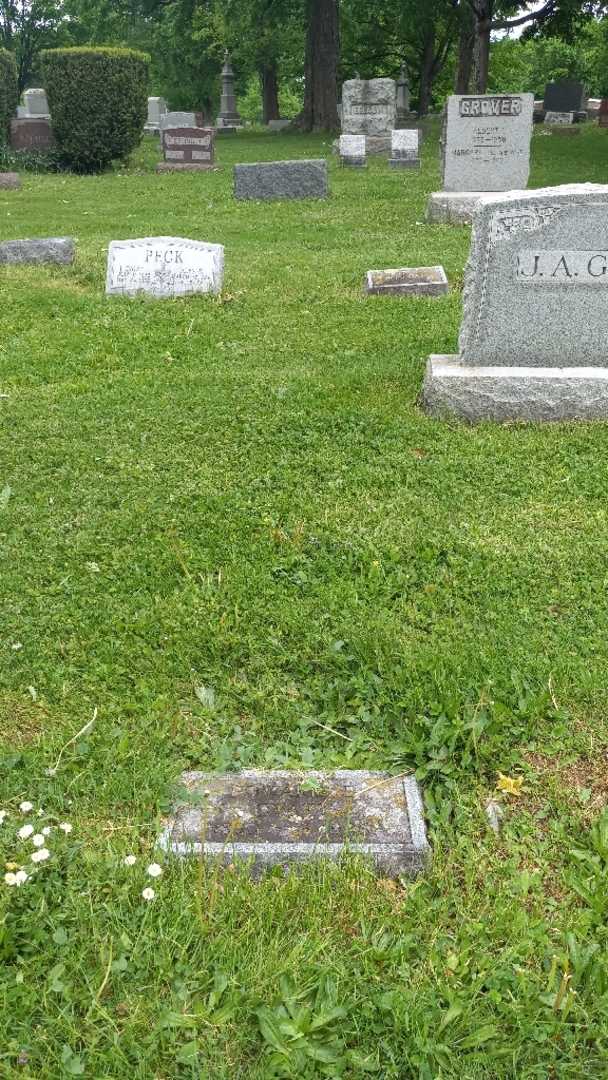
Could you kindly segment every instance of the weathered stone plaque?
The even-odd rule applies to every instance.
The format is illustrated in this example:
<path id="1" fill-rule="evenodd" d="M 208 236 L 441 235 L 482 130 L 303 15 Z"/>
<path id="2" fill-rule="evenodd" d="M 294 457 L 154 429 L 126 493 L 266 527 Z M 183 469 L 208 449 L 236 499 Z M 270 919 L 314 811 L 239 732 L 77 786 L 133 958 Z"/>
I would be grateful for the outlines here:
<path id="1" fill-rule="evenodd" d="M 269 130 L 275 132 L 280 132 L 285 130 L 289 128 L 291 124 L 291 120 L 287 118 L 280 118 L 278 119 L 270 120 L 267 125 Z"/>
<path id="2" fill-rule="evenodd" d="M 550 125 L 570 125 L 574 123 L 574 114 L 572 111 L 568 112 L 561 112 L 548 110 L 545 114 L 545 124 Z"/>
<path id="3" fill-rule="evenodd" d="M 319 198 L 325 198 L 328 193 L 327 163 L 325 159 L 303 159 L 301 160 L 240 164 L 234 165 L 234 194 L 236 199 L 243 200 L 257 199 L 265 200 Z"/>
<path id="4" fill-rule="evenodd" d="M 428 365 L 422 397 L 428 410 L 438 414 L 451 412 L 469 419 L 587 419 L 608 417 L 608 186 L 585 184 L 481 196 L 474 219 L 471 251 L 465 274 L 464 305 L 458 356 L 432 356 Z"/>
<path id="5" fill-rule="evenodd" d="M 0 190 L 4 189 L 5 190 L 9 189 L 16 190 L 21 187 L 21 179 L 18 173 L 14 172 L 0 172 Z"/>
<path id="6" fill-rule="evenodd" d="M 435 296 L 447 293 L 449 289 L 447 277 L 442 266 L 378 270 L 371 270 L 367 272 L 364 289 L 367 295 L 391 295 L 408 296 L 412 295 Z"/>
<path id="7" fill-rule="evenodd" d="M 217 293 L 223 288 L 224 248 L 220 245 L 173 237 L 152 237 L 150 238 L 111 242 L 109 247 L 106 289 L 106 294 L 132 296 L 143 292 L 155 298 L 168 298 L 194 294 Z"/>
<path id="8" fill-rule="evenodd" d="M 359 167 L 365 166 L 366 162 L 366 143 L 365 136 L 361 135 L 354 135 L 342 134 L 339 139 L 339 152 L 341 164 L 346 166 Z"/>
<path id="9" fill-rule="evenodd" d="M 518 94 L 514 95 L 450 95 L 447 102 L 443 138 L 443 185 L 445 191 L 474 191 L 489 192 L 524 188 L 528 182 L 530 142 L 532 130 L 533 94 Z"/>
<path id="10" fill-rule="evenodd" d="M 341 125 L 343 134 L 365 135 L 367 153 L 380 153 L 389 150 L 391 132 L 396 126 L 396 85 L 394 80 L 385 78 L 371 80 L 353 79 L 343 83 Z"/>
<path id="11" fill-rule="evenodd" d="M 68 237 L 39 239 L 23 239 L 0 242 L 0 264 L 31 264 L 54 263 L 67 266 L 73 262 L 75 253 L 75 244 L 73 239 Z"/>
<path id="12" fill-rule="evenodd" d="M 52 149 L 55 143 L 50 121 L 42 118 L 11 119 L 11 147 L 15 150 L 37 150 L 43 152 Z"/>
<path id="13" fill-rule="evenodd" d="M 164 162 L 157 166 L 157 171 L 182 170 L 186 167 L 190 170 L 207 170 L 213 166 L 214 156 L 214 129 L 210 128 L 195 127 L 173 128 L 164 126 L 161 135 L 161 142 L 164 158 Z"/>
<path id="14" fill-rule="evenodd" d="M 420 133 L 418 129 L 403 129 L 394 129 L 391 133 L 391 155 L 389 159 L 389 166 L 394 167 L 418 168 L 420 164 L 419 152 L 420 140 Z"/>
<path id="15" fill-rule="evenodd" d="M 419 788 L 413 777 L 400 778 L 381 773 L 343 770 L 330 773 L 314 772 L 245 770 L 239 773 L 218 775 L 190 772 L 181 777 L 187 796 L 168 823 L 159 843 L 165 850 L 178 855 L 215 858 L 225 864 L 246 860 L 255 874 L 273 865 L 289 866 L 317 858 L 336 860 L 346 851 L 370 857 L 379 872 L 389 875 L 415 875 L 422 870 L 430 858 Z"/>

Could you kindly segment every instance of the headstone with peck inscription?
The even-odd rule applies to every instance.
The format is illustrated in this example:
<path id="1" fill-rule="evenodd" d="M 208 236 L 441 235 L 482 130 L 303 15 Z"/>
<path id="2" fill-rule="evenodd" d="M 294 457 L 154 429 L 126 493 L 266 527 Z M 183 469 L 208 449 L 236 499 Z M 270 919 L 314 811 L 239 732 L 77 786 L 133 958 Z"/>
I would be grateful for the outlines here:
<path id="1" fill-rule="evenodd" d="M 558 187 L 481 196 L 474 219 L 470 258 L 465 272 L 463 317 L 457 356 L 432 355 L 428 362 L 422 397 L 427 410 L 436 415 L 456 415 L 469 420 L 560 420 L 608 418 L 608 185 L 577 184 Z"/>
<path id="2" fill-rule="evenodd" d="M 134 296 L 142 292 L 158 299 L 176 297 L 200 293 L 218 293 L 222 289 L 224 264 L 224 247 L 220 245 L 173 237 L 152 237 L 148 238 L 111 242 L 109 247 L 106 288 L 107 295 Z"/>

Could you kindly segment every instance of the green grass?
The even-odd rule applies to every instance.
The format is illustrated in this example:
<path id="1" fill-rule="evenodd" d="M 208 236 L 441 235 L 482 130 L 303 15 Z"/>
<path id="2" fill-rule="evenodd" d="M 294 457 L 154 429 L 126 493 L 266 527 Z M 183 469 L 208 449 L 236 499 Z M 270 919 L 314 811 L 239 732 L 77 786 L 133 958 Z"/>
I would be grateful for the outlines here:
<path id="1" fill-rule="evenodd" d="M 22 798 L 75 825 L 33 882 L 0 891 L 0 1077 L 229 1080 L 325 1076 L 478 1080 L 607 1077 L 608 1029 L 606 754 L 608 428 L 603 424 L 470 426 L 429 420 L 416 405 L 428 353 L 456 351 L 469 229 L 422 225 L 427 192 L 439 188 L 436 131 L 430 131 L 419 176 L 373 160 L 365 172 L 330 167 L 331 196 L 325 203 L 235 204 L 230 189 L 234 161 L 329 155 L 330 147 L 318 137 L 246 135 L 218 140 L 219 172 L 197 176 L 155 176 L 156 144 L 149 138 L 129 169 L 95 178 L 28 175 L 20 193 L 0 192 L 0 237 L 75 235 L 79 250 L 74 268 L 0 268 L 0 805 L 11 811 L 0 831 L 3 862 L 28 848 L 14 840 Z M 166 865 L 152 905 L 140 899 L 159 826 L 182 768 L 251 766 L 415 768 L 425 787 L 434 849 L 433 868 L 418 883 L 390 885 L 355 863 L 252 884 L 239 872 L 218 875 L 194 865 Z M 104 297 L 105 259 L 110 239 L 172 234 L 226 245 L 224 295 L 158 303 Z M 607 134 L 591 127 L 574 140 L 534 133 L 531 186 L 606 179 Z M 440 263 L 454 287 L 442 300 L 362 298 L 366 269 Z M 305 1032 L 304 1001 L 319 1021 L 318 1033 L 271 1055 L 281 1001 Z M 483 814 L 500 772 L 523 778 L 522 796 L 503 797 L 507 818 L 497 839 Z M 47 770 L 96 711 L 94 728 L 67 747 L 54 776 Z M 214 703 L 205 708 L 194 691 L 211 687 Z M 136 868 L 121 865 L 131 850 L 141 856 Z"/>

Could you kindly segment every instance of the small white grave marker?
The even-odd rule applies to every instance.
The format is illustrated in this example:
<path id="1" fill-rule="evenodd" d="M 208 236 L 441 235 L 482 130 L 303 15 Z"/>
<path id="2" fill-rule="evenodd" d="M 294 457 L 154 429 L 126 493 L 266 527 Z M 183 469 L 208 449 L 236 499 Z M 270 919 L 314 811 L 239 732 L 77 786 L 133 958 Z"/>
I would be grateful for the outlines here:
<path id="1" fill-rule="evenodd" d="M 570 125 L 574 123 L 574 114 L 572 111 L 568 112 L 564 112 L 548 110 L 545 114 L 545 124 L 552 125 Z"/>
<path id="2" fill-rule="evenodd" d="M 364 135 L 342 134 L 339 140 L 339 150 L 340 160 L 342 165 L 352 165 L 362 167 L 366 162 L 366 141 Z"/>
<path id="3" fill-rule="evenodd" d="M 389 164 L 394 167 L 419 167 L 420 163 L 419 154 L 419 149 L 420 133 L 418 129 L 394 129 L 391 133 L 391 156 L 389 160 Z"/>
<path id="4" fill-rule="evenodd" d="M 106 294 L 133 296 L 139 293 L 145 293 L 156 298 L 165 298 L 202 293 L 217 293 L 222 289 L 224 262 L 224 246 L 173 237 L 152 237 L 150 238 L 111 242 L 109 247 L 106 289 Z"/>

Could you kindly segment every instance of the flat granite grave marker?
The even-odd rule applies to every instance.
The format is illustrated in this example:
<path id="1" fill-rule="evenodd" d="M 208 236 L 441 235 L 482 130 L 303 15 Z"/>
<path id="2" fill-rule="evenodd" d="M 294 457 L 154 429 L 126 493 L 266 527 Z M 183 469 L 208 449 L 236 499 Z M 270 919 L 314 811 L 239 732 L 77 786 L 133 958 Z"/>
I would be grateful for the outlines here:
<path id="1" fill-rule="evenodd" d="M 394 295 L 407 296 L 411 295 L 432 296 L 443 295 L 449 291 L 448 281 L 442 265 L 430 267 L 407 268 L 380 270 L 371 270 L 367 272 L 364 286 L 364 290 L 367 295 Z"/>
<path id="2" fill-rule="evenodd" d="M 420 133 L 418 129 L 402 129 L 394 129 L 391 133 L 391 155 L 388 162 L 391 167 L 412 168 L 420 168 L 419 150 L 420 142 Z"/>
<path id="3" fill-rule="evenodd" d="M 234 165 L 234 195 L 237 200 L 264 200 L 325 198 L 328 193 L 327 163 L 325 159 L 303 159 L 301 160 L 240 164 Z"/>
<path id="4" fill-rule="evenodd" d="M 214 128 L 184 127 L 178 128 L 164 126 L 161 133 L 161 146 L 165 160 L 157 164 L 156 172 L 179 171 L 204 171 L 212 168 L 214 160 Z"/>
<path id="5" fill-rule="evenodd" d="M 434 415 L 454 415 L 473 421 L 484 419 L 564 420 L 608 418 L 608 185 L 577 184 L 558 187 L 482 196 L 474 218 L 471 251 L 465 274 L 463 316 L 457 356 L 430 356 L 421 397 L 425 408 Z"/>
<path id="6" fill-rule="evenodd" d="M 18 190 L 21 186 L 21 179 L 18 173 L 14 172 L 0 172 L 0 190 Z"/>
<path id="7" fill-rule="evenodd" d="M 75 243 L 73 238 L 67 237 L 38 239 L 23 239 L 0 242 L 0 264 L 35 264 L 52 263 L 66 265 L 73 263 L 75 252 Z"/>
<path id="8" fill-rule="evenodd" d="M 356 78 L 343 83 L 341 129 L 343 134 L 364 135 L 366 144 L 366 153 L 371 154 L 387 152 L 390 147 L 391 132 L 396 126 L 396 85 L 394 80 L 387 78 L 365 80 Z"/>
<path id="9" fill-rule="evenodd" d="M 340 162 L 343 166 L 358 167 L 364 167 L 366 164 L 366 149 L 365 136 L 359 135 L 342 134 L 339 139 L 339 150 Z"/>
<path id="10" fill-rule="evenodd" d="M 142 292 L 158 299 L 196 294 L 219 293 L 223 284 L 224 252 L 223 246 L 174 237 L 152 237 L 140 239 L 111 242 L 109 246 L 106 289 L 108 295 L 134 296 Z"/>
<path id="11" fill-rule="evenodd" d="M 533 94 L 509 95 L 452 95 L 448 97 L 444 118 L 442 141 L 443 191 L 431 194 L 427 207 L 427 221 L 461 223 L 470 221 L 479 197 L 482 193 L 525 188 L 528 180 L 530 148 L 533 118 Z"/>
<path id="12" fill-rule="evenodd" d="M 384 773 L 342 770 L 329 773 L 315 772 L 245 770 L 225 775 L 187 772 L 181 778 L 190 800 L 177 808 L 158 842 L 165 851 L 184 856 L 206 856 L 229 865 L 241 860 L 248 862 L 254 876 L 275 865 L 287 866 L 319 858 L 338 859 L 346 851 L 370 857 L 378 871 L 391 876 L 419 874 L 430 858 L 419 788 L 414 778 L 391 777 Z"/>

